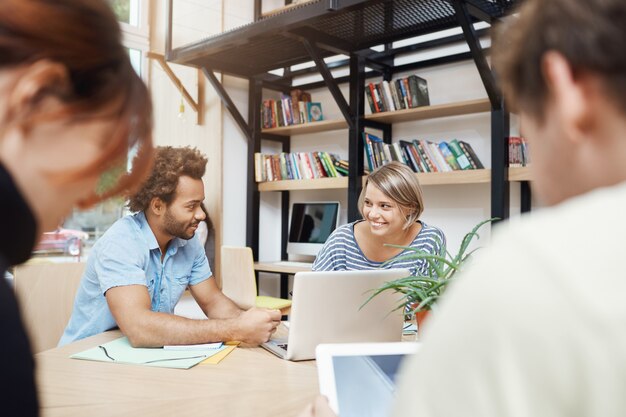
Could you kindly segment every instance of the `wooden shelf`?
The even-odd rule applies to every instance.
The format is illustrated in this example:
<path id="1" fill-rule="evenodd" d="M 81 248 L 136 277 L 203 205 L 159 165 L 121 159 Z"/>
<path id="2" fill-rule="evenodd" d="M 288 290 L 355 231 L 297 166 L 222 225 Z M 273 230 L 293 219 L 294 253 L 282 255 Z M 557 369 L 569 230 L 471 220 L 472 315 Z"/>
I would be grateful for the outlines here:
<path id="1" fill-rule="evenodd" d="M 443 185 L 466 184 L 489 183 L 491 180 L 491 170 L 487 169 L 481 169 L 477 170 L 466 170 L 435 173 L 420 173 L 416 174 L 421 185 Z"/>
<path id="2" fill-rule="evenodd" d="M 386 123 L 394 123 L 420 120 L 462 115 L 485 112 L 491 109 L 490 103 L 488 99 L 478 99 L 454 103 L 420 107 L 410 109 L 366 115 L 365 119 Z M 345 120 L 321 120 L 323 121 L 266 129 L 261 130 L 264 133 L 285 136 L 301 134 L 317 133 L 327 131 L 345 129 L 349 126 Z"/>
<path id="3" fill-rule="evenodd" d="M 262 133 L 284 136 L 289 136 L 299 134 L 319 133 L 320 132 L 344 129 L 348 127 L 346 120 L 323 120 L 321 121 L 308 123 L 274 128 L 266 129 L 262 129 Z"/>
<path id="4" fill-rule="evenodd" d="M 481 169 L 479 170 L 467 170 L 436 173 L 415 173 L 421 185 L 449 185 L 489 183 L 491 180 L 491 169 Z M 326 189 L 346 189 L 348 186 L 348 177 L 338 177 L 336 178 L 324 178 L 304 180 L 284 180 L 259 183 L 258 188 L 260 192 L 281 191 L 307 190 Z M 528 166 L 518 168 L 509 168 L 509 181 L 531 181 L 531 172 Z"/>
<path id="5" fill-rule="evenodd" d="M 275 262 L 255 262 L 254 267 L 256 271 L 267 272 L 283 273 L 290 274 L 294 274 L 298 272 L 311 271 L 311 267 L 296 266 L 288 265 L 282 265 Z"/>
<path id="6" fill-rule="evenodd" d="M 394 123 L 453 116 L 463 115 L 490 111 L 491 107 L 490 103 L 488 99 L 478 99 L 454 103 L 420 107 L 409 109 L 370 114 L 365 116 L 366 119 L 385 123 Z"/>
<path id="7" fill-rule="evenodd" d="M 515 167 L 509 168 L 509 181 L 532 181 L 531 174 L 531 170 L 529 166 L 524 167 Z"/>
<path id="8" fill-rule="evenodd" d="M 306 190 L 323 189 L 346 189 L 348 186 L 348 177 L 337 177 L 333 178 L 328 178 L 292 180 L 286 180 L 263 182 L 258 184 L 259 192 L 274 191 Z"/>

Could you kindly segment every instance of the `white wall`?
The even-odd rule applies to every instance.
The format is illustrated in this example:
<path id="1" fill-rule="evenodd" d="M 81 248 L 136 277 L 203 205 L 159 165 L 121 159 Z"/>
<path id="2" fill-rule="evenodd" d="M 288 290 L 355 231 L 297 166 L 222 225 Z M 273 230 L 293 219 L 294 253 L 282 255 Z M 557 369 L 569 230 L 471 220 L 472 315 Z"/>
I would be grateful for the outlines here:
<path id="1" fill-rule="evenodd" d="M 427 223 L 440 227 L 445 232 L 450 250 L 456 250 L 463 236 L 473 225 L 490 216 L 490 184 L 474 185 L 424 186 L 426 208 L 422 219 Z M 223 218 L 223 243 L 233 245 L 245 245 L 245 193 L 247 169 L 246 154 L 246 139 L 226 110 L 222 119 L 224 135 Z M 490 113 L 414 122 L 400 123 L 393 126 L 393 140 L 423 138 L 433 140 L 463 139 L 471 143 L 485 166 L 490 167 Z M 419 70 L 417 74 L 428 80 L 431 103 L 435 104 L 487 97 L 473 62 L 467 61 Z M 261 193 L 260 249 L 259 260 L 274 260 L 280 258 L 280 193 Z M 337 153 L 347 158 L 347 131 L 292 136 L 292 150 L 301 151 L 322 150 Z M 224 28 L 228 29 L 253 21 L 253 0 L 232 0 L 224 3 Z M 342 203 L 341 223 L 347 222 L 347 201 L 345 190 L 317 190 L 313 191 L 295 191 L 290 193 L 291 202 L 306 201 L 338 200 Z M 225 76 L 224 84 L 243 116 L 247 119 L 247 81 Z M 311 91 L 314 100 L 322 103 L 325 119 L 341 118 L 341 113 L 326 88 Z M 275 276 L 268 275 L 261 280 L 261 291 L 276 295 L 278 282 Z M 511 216 L 519 212 L 519 184 L 513 183 L 511 187 Z M 280 148 L 270 142 L 263 142 L 263 152 L 278 152 Z M 489 228 L 485 228 L 481 234 L 481 245 L 488 243 L 490 236 Z M 282 4 L 279 0 L 266 1 L 263 10 L 269 10 L 268 3 Z M 512 118 L 512 133 L 517 133 L 517 120 Z M 347 85 L 343 85 L 344 96 L 348 96 Z M 264 91 L 264 97 L 271 95 L 270 91 Z M 380 78 L 370 79 L 376 83 Z"/>
<path id="2" fill-rule="evenodd" d="M 220 242 L 222 231 L 222 108 L 219 98 L 210 85 L 203 87 L 204 81 L 203 76 L 194 68 L 171 64 L 171 68 L 193 98 L 197 101 L 199 90 L 204 92 L 203 111 L 204 122 L 200 125 L 196 124 L 197 115 L 186 102 L 183 121 L 178 117 L 181 93 L 156 61 L 150 60 L 149 84 L 153 100 L 155 129 L 154 140 L 156 145 L 195 146 L 209 157 L 205 178 L 205 204 L 216 229 L 216 241 Z M 196 41 L 206 36 L 222 32 L 222 17 L 221 0 L 210 0 L 199 2 L 188 0 L 176 0 L 174 4 L 173 23 L 173 47 L 179 46 Z M 165 51 L 166 13 L 166 0 L 151 1 L 150 20 L 150 50 L 161 54 Z M 214 267 L 214 272 L 219 278 L 219 269 Z"/>

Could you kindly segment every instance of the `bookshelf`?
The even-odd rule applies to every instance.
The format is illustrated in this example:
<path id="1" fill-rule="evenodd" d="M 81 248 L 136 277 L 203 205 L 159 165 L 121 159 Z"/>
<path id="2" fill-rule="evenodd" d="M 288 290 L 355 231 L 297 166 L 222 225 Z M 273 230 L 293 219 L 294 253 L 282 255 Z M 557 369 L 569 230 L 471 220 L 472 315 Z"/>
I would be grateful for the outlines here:
<path id="1" fill-rule="evenodd" d="M 385 123 L 396 123 L 422 120 L 446 117 L 485 112 L 491 111 L 491 105 L 488 99 L 481 99 L 471 100 L 454 103 L 426 106 L 409 109 L 371 114 L 365 116 L 366 120 L 375 121 Z"/>
<path id="2" fill-rule="evenodd" d="M 260 192 L 282 192 L 282 259 L 286 258 L 286 239 L 290 190 L 346 189 L 348 204 L 348 222 L 358 217 L 357 198 L 361 190 L 364 164 L 362 131 L 367 127 L 383 131 L 383 140 L 390 141 L 392 124 L 486 112 L 491 113 L 491 170 L 482 170 L 416 174 L 423 185 L 471 184 L 490 183 L 492 216 L 508 218 L 509 180 L 529 181 L 527 169 L 508 169 L 508 146 L 505 139 L 509 136 L 509 117 L 479 41 L 484 32 L 475 29 L 473 23 L 480 21 L 492 23 L 505 15 L 517 0 L 431 0 L 427 2 L 412 0 L 316 0 L 261 14 L 261 0 L 255 0 L 255 22 L 177 49 L 168 48 L 170 36 L 166 37 L 166 57 L 172 62 L 201 68 L 248 140 L 248 191 L 246 242 L 258 257 Z M 366 115 L 364 89 L 368 78 L 390 80 L 394 73 L 403 73 L 437 65 L 468 60 L 475 62 L 488 98 Z M 283 152 L 290 152 L 290 136 L 342 130 L 347 132 L 350 167 L 349 177 L 278 181 L 257 184 L 254 179 L 254 153 L 260 151 L 262 140 L 281 143 Z M 264 88 L 285 93 L 294 87 L 293 78 L 313 73 L 320 74 L 324 80 L 296 86 L 302 89 L 328 88 L 344 118 L 262 130 L 260 112 Z M 213 71 L 250 80 L 247 120 L 241 115 Z M 396 56 L 421 49 L 451 45 L 459 42 L 466 42 L 470 50 L 441 57 L 394 65 Z M 460 27 L 462 34 L 453 34 L 415 46 L 394 46 L 392 42 Z M 330 71 L 341 65 L 349 70 L 349 75 L 335 78 Z M 347 56 L 343 63 L 326 64 L 324 59 L 339 54 Z M 316 64 L 314 68 L 292 69 L 293 65 L 312 61 Z M 338 83 L 348 83 L 350 92 L 347 98 L 340 91 Z M 268 72 L 279 68 L 286 69 L 282 75 Z M 370 49 L 381 45 L 385 46 L 383 50 Z"/>
<path id="3" fill-rule="evenodd" d="M 266 129 L 262 129 L 262 134 L 272 134 L 282 136 L 290 136 L 298 134 L 305 134 L 325 132 L 329 131 L 345 129 L 348 127 L 348 123 L 344 120 L 322 120 L 322 121 L 279 127 Z"/>

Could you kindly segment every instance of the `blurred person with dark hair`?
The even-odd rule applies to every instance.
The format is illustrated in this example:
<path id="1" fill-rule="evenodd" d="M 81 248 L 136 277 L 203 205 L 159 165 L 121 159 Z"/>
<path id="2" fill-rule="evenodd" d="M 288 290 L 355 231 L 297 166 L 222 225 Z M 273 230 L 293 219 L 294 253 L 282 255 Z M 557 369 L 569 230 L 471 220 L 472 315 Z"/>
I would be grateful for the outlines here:
<path id="1" fill-rule="evenodd" d="M 195 344 L 220 341 L 237 340 L 252 344 L 259 344 L 267 341 L 280 322 L 280 311 L 257 308 L 243 311 L 220 291 L 214 279 L 203 246 L 196 235 L 197 226 L 207 217 L 201 205 L 205 197 L 202 178 L 205 173 L 207 159 L 196 149 L 167 147 L 157 147 L 153 171 L 137 193 L 129 199 L 129 209 L 135 213 L 118 220 L 93 246 L 77 293 L 71 318 L 60 341 L 61 345 L 118 327 L 134 347 L 160 347 L 166 345 Z M 209 320 L 194 320 L 174 315 L 174 309 L 187 287 Z"/>
<path id="2" fill-rule="evenodd" d="M 533 187 L 536 197 L 548 206 L 513 224 L 501 225 L 495 232 L 492 243 L 460 276 L 430 320 L 419 353 L 408 360 L 399 379 L 394 416 L 569 417 L 605 417 L 626 415 L 626 280 L 622 262 L 626 239 L 626 111 L 626 2 L 622 0 L 524 0 L 518 14 L 506 19 L 496 34 L 492 59 L 509 104 L 520 116 L 520 124 L 531 148 Z M 319 416 L 333 415 L 322 396 L 302 414 Z"/>
<path id="3" fill-rule="evenodd" d="M 104 1 L 60 0 L 1 0 L 0 5 L 0 196 L 0 218 L 4 235 L 12 238 L 0 241 L 0 276 L 4 277 L 5 268 L 27 261 L 37 240 L 43 232 L 53 230 L 74 207 L 86 208 L 111 196 L 133 192 L 148 172 L 152 158 L 152 123 L 151 106 L 147 89 L 132 67 L 115 16 Z M 33 373 L 34 365 L 30 347 L 12 291 L 3 277 L 0 281 L 0 356 L 4 361 L 0 375 L 0 399 L 3 416 L 34 416 L 39 413 Z M 127 159 L 131 150 L 137 155 L 131 171 L 126 173 Z"/>

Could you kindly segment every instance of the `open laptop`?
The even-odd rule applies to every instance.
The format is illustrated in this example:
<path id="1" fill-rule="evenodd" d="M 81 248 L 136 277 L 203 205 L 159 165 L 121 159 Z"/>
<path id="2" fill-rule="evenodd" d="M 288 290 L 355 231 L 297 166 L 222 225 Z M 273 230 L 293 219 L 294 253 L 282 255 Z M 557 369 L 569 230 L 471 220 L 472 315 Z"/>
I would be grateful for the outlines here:
<path id="1" fill-rule="evenodd" d="M 315 347 L 321 343 L 384 342 L 400 341 L 402 336 L 403 318 L 403 309 L 397 309 L 401 297 L 391 292 L 385 292 L 377 296 L 364 306 L 363 304 L 375 290 L 388 281 L 410 275 L 407 269 L 391 269 L 387 270 L 342 271 L 297 272 L 294 278 L 293 295 L 288 337 L 272 339 L 261 346 L 280 357 L 289 360 L 304 360 L 315 359 Z"/>

